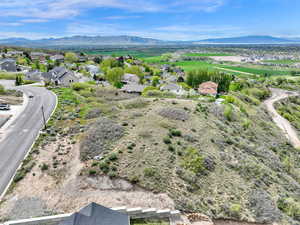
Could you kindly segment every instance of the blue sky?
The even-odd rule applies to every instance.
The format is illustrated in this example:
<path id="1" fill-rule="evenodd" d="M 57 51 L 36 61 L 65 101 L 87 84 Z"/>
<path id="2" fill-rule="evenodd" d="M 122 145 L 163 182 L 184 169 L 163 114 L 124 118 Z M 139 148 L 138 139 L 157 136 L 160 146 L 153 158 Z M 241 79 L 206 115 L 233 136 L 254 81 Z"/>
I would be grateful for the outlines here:
<path id="1" fill-rule="evenodd" d="M 300 37 L 300 0 L 0 0 L 0 38 L 17 37 L 23 37 L 33 39 L 52 37 L 60 37 L 76 35 L 131 35 L 168 40 L 199 40 L 207 38 L 229 37 L 245 35 L 271 35 L 281 37 Z"/>

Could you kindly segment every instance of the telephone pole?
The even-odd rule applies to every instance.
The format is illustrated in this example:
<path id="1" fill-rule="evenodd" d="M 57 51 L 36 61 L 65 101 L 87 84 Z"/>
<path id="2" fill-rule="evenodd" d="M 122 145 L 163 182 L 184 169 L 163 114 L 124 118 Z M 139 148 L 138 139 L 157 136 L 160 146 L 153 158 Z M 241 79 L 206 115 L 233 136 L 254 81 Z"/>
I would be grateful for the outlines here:
<path id="1" fill-rule="evenodd" d="M 43 106 L 41 107 L 43 119 L 44 124 L 44 128 L 47 129 L 46 121 L 44 111 L 44 107 Z"/>

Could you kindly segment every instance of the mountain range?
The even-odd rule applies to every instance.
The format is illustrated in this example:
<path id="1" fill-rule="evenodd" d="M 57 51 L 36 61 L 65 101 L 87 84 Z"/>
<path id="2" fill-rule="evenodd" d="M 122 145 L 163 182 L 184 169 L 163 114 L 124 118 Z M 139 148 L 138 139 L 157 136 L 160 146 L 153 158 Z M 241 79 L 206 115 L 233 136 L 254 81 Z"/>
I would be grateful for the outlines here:
<path id="1" fill-rule="evenodd" d="M 269 36 L 248 36 L 225 38 L 207 39 L 195 41 L 166 41 L 155 39 L 121 35 L 123 36 L 77 36 L 58 38 L 41 39 L 37 40 L 33 40 L 22 38 L 16 38 L 0 39 L 0 45 L 18 46 L 27 47 L 44 47 L 67 46 L 97 46 L 114 45 L 118 46 L 123 45 L 166 45 L 179 44 L 186 45 L 209 44 L 287 44 L 300 43 L 300 38 L 281 38 Z"/>

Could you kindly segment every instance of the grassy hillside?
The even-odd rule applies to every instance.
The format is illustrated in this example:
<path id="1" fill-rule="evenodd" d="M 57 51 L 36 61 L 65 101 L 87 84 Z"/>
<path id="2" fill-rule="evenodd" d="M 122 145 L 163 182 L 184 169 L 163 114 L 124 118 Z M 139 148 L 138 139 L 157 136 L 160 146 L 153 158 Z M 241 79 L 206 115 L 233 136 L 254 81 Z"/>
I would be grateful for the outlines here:
<path id="1" fill-rule="evenodd" d="M 279 224 L 296 224 L 299 219 L 299 202 L 300 178 L 299 163 L 300 157 L 299 150 L 294 149 L 287 141 L 282 133 L 274 124 L 261 102 L 269 93 L 263 86 L 244 85 L 243 90 L 232 92 L 225 98 L 224 104 L 216 104 L 209 98 L 200 100 L 143 98 L 119 92 L 115 89 L 97 87 L 91 84 L 78 87 L 74 90 L 69 88 L 55 89 L 59 97 L 59 107 L 51 122 L 47 133 L 41 137 L 33 151 L 34 160 L 32 154 L 17 175 L 16 185 L 40 161 L 38 152 L 62 137 L 69 138 L 68 143 L 79 142 L 80 158 L 85 165 L 78 175 L 82 180 L 85 176 L 91 181 L 107 175 L 113 180 L 121 178 L 155 193 L 167 193 L 174 201 L 177 209 L 187 212 L 202 212 L 214 218 L 227 218 L 247 221 L 266 222 L 280 221 Z M 68 167 L 69 162 L 60 163 L 56 155 L 48 159 L 54 161 L 45 165 L 39 165 L 42 171 L 52 176 L 60 183 L 67 177 L 76 177 Z M 104 157 L 99 160 L 92 159 L 99 155 Z M 29 176 L 32 180 L 40 178 Z M 67 152 L 75 151 L 70 147 Z M 81 183 L 82 187 L 86 188 L 85 183 Z M 67 209 L 55 208 L 62 211 Z"/>

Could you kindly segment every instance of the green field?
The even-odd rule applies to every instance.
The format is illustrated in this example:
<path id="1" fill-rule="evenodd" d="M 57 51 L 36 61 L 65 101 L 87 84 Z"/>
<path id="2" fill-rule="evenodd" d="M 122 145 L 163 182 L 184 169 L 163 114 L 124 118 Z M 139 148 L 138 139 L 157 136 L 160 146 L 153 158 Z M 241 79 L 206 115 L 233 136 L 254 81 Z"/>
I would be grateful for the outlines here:
<path id="1" fill-rule="evenodd" d="M 215 65 L 208 63 L 204 61 L 182 61 L 180 62 L 172 63 L 173 66 L 173 64 L 180 67 L 185 70 L 184 71 L 188 72 L 194 70 L 204 69 L 213 70 L 215 66 Z"/>
<path id="2" fill-rule="evenodd" d="M 268 74 L 271 75 L 289 75 L 289 71 L 279 70 L 274 70 L 262 69 L 256 68 L 240 67 L 230 66 L 222 65 L 217 66 L 220 67 L 227 69 L 243 72 L 255 74 L 260 75 Z"/>
<path id="3" fill-rule="evenodd" d="M 300 63 L 300 60 L 264 60 L 266 61 L 262 61 L 267 63 L 282 64 L 287 64 L 287 65 L 296 63 Z"/>
<path id="4" fill-rule="evenodd" d="M 232 54 L 224 53 L 187 53 L 183 55 L 186 55 L 184 56 L 197 57 L 203 57 L 218 56 L 232 56 Z"/>
<path id="5" fill-rule="evenodd" d="M 140 57 L 144 62 L 152 64 L 157 63 L 165 63 L 162 58 L 161 56 L 155 56 L 151 57 Z"/>

